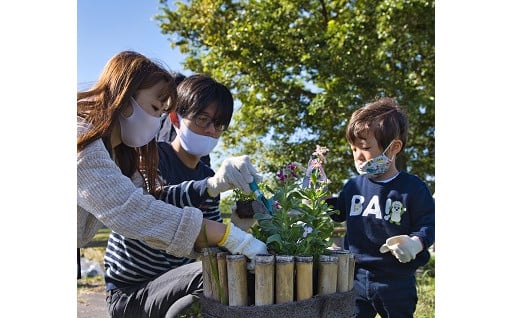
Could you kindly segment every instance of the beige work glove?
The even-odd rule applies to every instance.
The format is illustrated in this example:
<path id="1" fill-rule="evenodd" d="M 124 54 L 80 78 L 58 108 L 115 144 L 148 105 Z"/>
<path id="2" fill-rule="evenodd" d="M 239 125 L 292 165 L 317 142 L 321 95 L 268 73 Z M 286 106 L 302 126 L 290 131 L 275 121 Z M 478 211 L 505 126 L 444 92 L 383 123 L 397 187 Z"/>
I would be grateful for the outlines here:
<path id="1" fill-rule="evenodd" d="M 247 263 L 247 267 L 250 271 L 254 269 L 254 259 L 256 255 L 261 254 L 269 254 L 265 243 L 255 238 L 252 234 L 245 232 L 230 222 L 227 227 L 224 236 L 221 240 L 218 245 L 226 248 L 233 254 L 243 254 L 251 261 Z"/>
<path id="2" fill-rule="evenodd" d="M 261 176 L 259 176 L 256 169 L 252 165 L 248 156 L 244 155 L 242 156 L 229 158 L 224 160 L 214 176 L 207 179 L 207 188 L 208 194 L 212 197 L 216 197 L 222 192 L 237 188 L 248 194 L 252 192 L 248 184 L 255 180 L 257 182 L 261 181 Z"/>
<path id="3" fill-rule="evenodd" d="M 423 247 L 421 240 L 416 236 L 410 237 L 407 235 L 397 235 L 399 236 L 394 236 L 387 239 L 385 244 L 380 247 L 380 252 L 385 253 L 389 251 L 402 263 L 406 263 L 414 260 L 417 254 L 422 251 Z"/>

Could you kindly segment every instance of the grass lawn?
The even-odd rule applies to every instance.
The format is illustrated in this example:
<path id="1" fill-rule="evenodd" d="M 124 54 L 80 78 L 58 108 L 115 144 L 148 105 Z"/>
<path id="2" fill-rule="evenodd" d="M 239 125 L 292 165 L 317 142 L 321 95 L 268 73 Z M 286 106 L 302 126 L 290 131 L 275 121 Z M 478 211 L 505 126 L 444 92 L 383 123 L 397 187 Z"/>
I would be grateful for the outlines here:
<path id="1" fill-rule="evenodd" d="M 100 264 L 103 270 L 103 258 L 104 256 L 108 238 L 110 233 L 110 230 L 106 228 L 101 228 L 96 234 L 91 242 L 87 244 L 88 247 L 80 249 L 81 256 L 87 259 L 92 260 Z M 79 294 L 89 292 L 104 292 L 105 288 L 103 276 L 94 276 L 92 277 L 84 277 L 77 281 L 77 293 Z"/>

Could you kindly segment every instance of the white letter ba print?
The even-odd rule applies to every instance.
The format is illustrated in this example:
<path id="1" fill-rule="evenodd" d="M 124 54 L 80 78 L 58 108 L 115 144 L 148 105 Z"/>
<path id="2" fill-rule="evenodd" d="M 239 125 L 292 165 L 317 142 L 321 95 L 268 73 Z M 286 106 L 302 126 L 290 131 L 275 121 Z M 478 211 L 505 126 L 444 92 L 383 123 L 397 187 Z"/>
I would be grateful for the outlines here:
<path id="1" fill-rule="evenodd" d="M 377 219 L 382 219 L 382 214 L 381 209 L 379 203 L 379 199 L 377 195 L 375 195 L 372 197 L 365 210 L 363 212 L 363 203 L 365 202 L 365 198 L 360 195 L 355 195 L 352 197 L 350 211 L 350 216 L 356 216 L 362 214 L 362 216 L 367 216 L 373 214 Z"/>

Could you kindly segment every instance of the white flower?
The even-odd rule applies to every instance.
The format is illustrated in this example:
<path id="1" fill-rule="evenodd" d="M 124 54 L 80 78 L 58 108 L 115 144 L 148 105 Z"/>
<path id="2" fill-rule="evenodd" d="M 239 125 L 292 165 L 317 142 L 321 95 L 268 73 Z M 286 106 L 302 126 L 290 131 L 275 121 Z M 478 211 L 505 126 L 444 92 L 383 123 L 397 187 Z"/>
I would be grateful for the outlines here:
<path id="1" fill-rule="evenodd" d="M 306 238 L 309 234 L 313 232 L 313 227 L 309 226 L 305 225 L 307 226 L 304 226 L 304 228 L 303 237 Z"/>
<path id="2" fill-rule="evenodd" d="M 313 232 L 313 227 L 312 227 L 308 225 L 302 221 L 298 221 L 292 224 L 293 225 L 298 225 L 302 227 L 303 229 L 302 237 L 303 236 L 305 238 L 311 233 Z"/>

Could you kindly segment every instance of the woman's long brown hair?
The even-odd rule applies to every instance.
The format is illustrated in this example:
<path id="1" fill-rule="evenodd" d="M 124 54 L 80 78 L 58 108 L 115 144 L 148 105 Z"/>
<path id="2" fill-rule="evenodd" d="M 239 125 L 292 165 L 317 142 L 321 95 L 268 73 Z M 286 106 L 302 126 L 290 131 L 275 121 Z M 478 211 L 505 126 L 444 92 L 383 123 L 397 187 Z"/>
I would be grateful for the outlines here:
<path id="1" fill-rule="evenodd" d="M 154 195 L 157 187 L 158 150 L 155 139 L 141 148 L 132 148 L 122 143 L 113 149 L 110 142 L 111 133 L 121 113 L 130 103 L 130 98 L 135 96 L 137 90 L 149 88 L 163 80 L 168 84 L 161 93 L 161 102 L 169 102 L 169 107 L 166 111 L 174 109 L 176 98 L 176 85 L 171 74 L 156 62 L 149 59 L 143 55 L 132 51 L 123 51 L 110 59 L 105 66 L 96 83 L 88 90 L 77 93 L 77 115 L 85 120 L 90 125 L 88 130 L 77 138 L 77 151 L 81 151 L 92 142 L 101 138 L 110 154 L 115 160 L 124 175 L 131 177 L 136 170 L 140 171 L 144 178 L 148 192 Z"/>

